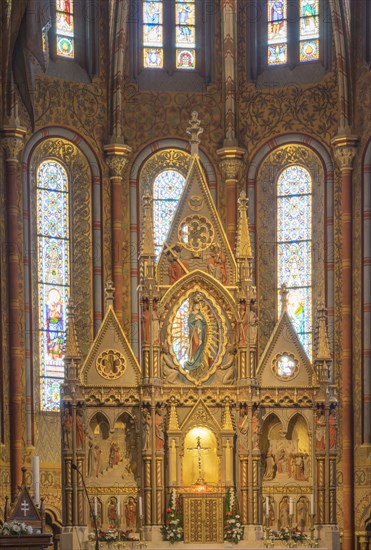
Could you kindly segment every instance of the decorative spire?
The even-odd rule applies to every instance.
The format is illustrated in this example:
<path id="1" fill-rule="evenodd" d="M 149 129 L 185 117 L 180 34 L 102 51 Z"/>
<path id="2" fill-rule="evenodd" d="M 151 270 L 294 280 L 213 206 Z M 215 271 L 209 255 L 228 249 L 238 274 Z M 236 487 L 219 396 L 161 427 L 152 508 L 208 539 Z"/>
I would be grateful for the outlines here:
<path id="1" fill-rule="evenodd" d="M 240 194 L 238 201 L 238 205 L 239 216 L 237 230 L 236 257 L 238 259 L 243 260 L 247 259 L 252 260 L 252 252 L 248 222 L 247 210 L 248 204 L 248 199 L 244 190 Z"/>
<path id="2" fill-rule="evenodd" d="M 230 407 L 230 403 L 229 400 L 226 400 L 224 408 L 223 422 L 222 429 L 225 430 L 233 430 L 233 423 L 231 415 Z"/>
<path id="3" fill-rule="evenodd" d="M 67 320 L 66 347 L 64 359 L 73 359 L 77 360 L 81 358 L 80 350 L 78 344 L 75 327 L 75 310 L 74 303 L 71 297 L 68 302 L 67 309 Z"/>
<path id="4" fill-rule="evenodd" d="M 177 412 L 176 411 L 176 405 L 175 400 L 172 400 L 171 405 L 169 419 L 169 423 L 168 430 L 171 431 L 178 431 L 180 430 Z"/>
<path id="5" fill-rule="evenodd" d="M 191 150 L 191 155 L 198 155 L 199 149 L 199 145 L 200 141 L 199 136 L 205 130 L 200 126 L 201 122 L 198 118 L 198 112 L 194 111 L 191 114 L 191 118 L 189 121 L 190 126 L 186 130 L 189 135 L 191 136 L 190 140 Z"/>
<path id="6" fill-rule="evenodd" d="M 153 220 L 152 209 L 152 199 L 150 195 L 146 193 L 143 197 L 143 230 L 141 248 L 141 255 L 154 258 L 155 257 L 154 242 Z"/>
<path id="7" fill-rule="evenodd" d="M 105 299 L 106 309 L 108 309 L 110 305 L 111 306 L 113 307 L 114 299 L 115 288 L 114 288 L 112 280 L 107 280 L 105 287 Z"/>
<path id="8" fill-rule="evenodd" d="M 326 310 L 324 304 L 320 303 L 317 307 L 317 313 L 318 311 L 317 320 L 317 324 L 316 331 L 317 335 L 316 342 L 316 360 L 331 360 L 331 356 L 329 344 L 327 328 L 326 319 Z"/>
<path id="9" fill-rule="evenodd" d="M 282 285 L 280 291 L 279 291 L 281 299 L 281 315 L 285 312 L 287 311 L 287 307 L 288 295 L 289 291 L 288 291 L 285 283 L 283 284 Z"/>

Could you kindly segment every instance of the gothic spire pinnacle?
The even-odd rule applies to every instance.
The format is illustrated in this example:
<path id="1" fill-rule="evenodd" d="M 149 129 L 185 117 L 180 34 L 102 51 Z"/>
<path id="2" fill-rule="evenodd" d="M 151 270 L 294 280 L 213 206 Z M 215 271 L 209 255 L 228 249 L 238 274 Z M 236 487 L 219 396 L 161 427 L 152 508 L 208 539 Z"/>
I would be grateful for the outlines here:
<path id="1" fill-rule="evenodd" d="M 285 312 L 287 311 L 288 293 L 290 292 L 288 291 L 285 283 L 283 283 L 279 292 L 281 299 L 281 315 Z"/>
<path id="2" fill-rule="evenodd" d="M 169 418 L 169 423 L 168 430 L 171 431 L 178 431 L 180 430 L 177 412 L 176 411 L 176 406 L 175 401 L 174 399 L 171 403 L 170 413 Z"/>
<path id="3" fill-rule="evenodd" d="M 113 307 L 114 299 L 115 288 L 113 284 L 112 280 L 108 279 L 106 283 L 105 288 L 105 301 L 106 309 L 108 309 L 110 305 L 111 306 Z"/>
<path id="4" fill-rule="evenodd" d="M 143 230 L 141 248 L 141 255 L 154 258 L 155 257 L 154 242 L 153 222 L 152 207 L 152 198 L 147 192 L 143 197 Z"/>
<path id="5" fill-rule="evenodd" d="M 190 137 L 191 153 L 192 157 L 194 154 L 198 155 L 199 151 L 199 144 L 200 142 L 199 135 L 203 133 L 204 129 L 200 126 L 201 122 L 198 118 L 198 112 L 194 111 L 191 114 L 191 118 L 189 121 L 190 126 L 186 130 Z"/>
<path id="6" fill-rule="evenodd" d="M 248 199 L 244 190 L 240 194 L 238 201 L 238 205 L 239 216 L 237 230 L 236 257 L 238 259 L 252 259 L 252 251 L 249 231 L 247 210 L 248 206 Z"/>
<path id="7" fill-rule="evenodd" d="M 320 303 L 317 307 L 317 313 L 318 311 L 317 320 L 317 324 L 316 331 L 317 335 L 316 342 L 316 360 L 331 360 L 331 354 L 330 352 L 328 336 L 326 320 L 326 310 L 324 304 Z"/>
<path id="8" fill-rule="evenodd" d="M 77 339 L 75 327 L 75 305 L 71 297 L 68 302 L 67 309 L 67 320 L 66 343 L 66 347 L 65 351 L 64 360 L 73 359 L 77 360 L 81 358 L 81 355 Z"/>

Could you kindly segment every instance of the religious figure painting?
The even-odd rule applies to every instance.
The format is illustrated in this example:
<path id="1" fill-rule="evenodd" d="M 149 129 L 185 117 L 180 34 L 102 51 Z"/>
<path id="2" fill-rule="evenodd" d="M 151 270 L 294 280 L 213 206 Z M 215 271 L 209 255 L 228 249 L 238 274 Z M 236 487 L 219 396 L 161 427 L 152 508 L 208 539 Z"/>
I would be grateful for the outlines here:
<path id="1" fill-rule="evenodd" d="M 175 306 L 168 325 L 169 352 L 175 367 L 190 380 L 199 383 L 208 379 L 221 364 L 226 355 L 227 339 L 227 325 L 220 308 L 213 298 L 200 290 L 196 289 L 188 293 L 184 299 L 180 301 Z"/>

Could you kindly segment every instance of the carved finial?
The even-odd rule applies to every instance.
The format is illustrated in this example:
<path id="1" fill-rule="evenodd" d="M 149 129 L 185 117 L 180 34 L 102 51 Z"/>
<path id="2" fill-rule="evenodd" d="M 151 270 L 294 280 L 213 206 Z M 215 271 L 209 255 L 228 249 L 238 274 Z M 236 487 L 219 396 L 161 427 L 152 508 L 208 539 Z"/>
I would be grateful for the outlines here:
<path id="1" fill-rule="evenodd" d="M 279 291 L 281 299 L 281 315 L 285 312 L 287 311 L 287 307 L 288 295 L 289 291 L 287 289 L 286 284 L 282 284 L 280 291 Z"/>
<path id="2" fill-rule="evenodd" d="M 154 241 L 154 237 L 152 207 L 152 197 L 146 193 L 143 197 L 143 230 L 141 248 L 141 255 L 154 258 L 155 256 Z"/>
<path id="3" fill-rule="evenodd" d="M 252 253 L 248 221 L 247 209 L 248 205 L 248 199 L 244 190 L 240 194 L 238 201 L 238 205 L 239 216 L 237 230 L 236 255 L 236 259 L 252 259 Z"/>
<path id="4" fill-rule="evenodd" d="M 325 307 L 323 303 L 319 303 L 317 307 L 317 328 L 316 326 L 317 339 L 316 360 L 331 360 L 331 354 L 329 344 L 327 328 L 326 319 L 326 311 Z"/>
<path id="5" fill-rule="evenodd" d="M 191 118 L 189 121 L 190 126 L 186 130 L 189 135 L 191 136 L 190 140 L 191 148 L 191 155 L 198 154 L 198 146 L 200 142 L 199 135 L 205 130 L 200 126 L 201 122 L 198 118 L 198 112 L 194 111 L 191 114 Z"/>
<path id="6" fill-rule="evenodd" d="M 112 280 L 107 280 L 105 287 L 105 300 L 106 308 L 107 310 L 109 306 L 113 307 L 114 299 L 115 288 L 113 284 Z"/>
<path id="7" fill-rule="evenodd" d="M 169 423 L 168 430 L 171 431 L 178 431 L 180 430 L 177 412 L 176 411 L 176 404 L 174 399 L 171 403 L 170 413 L 169 418 Z"/>
<path id="8" fill-rule="evenodd" d="M 81 356 L 77 340 L 75 326 L 75 310 L 74 303 L 71 297 L 68 302 L 67 309 L 67 323 L 66 344 L 65 359 L 79 359 Z"/>
<path id="9" fill-rule="evenodd" d="M 222 426 L 223 430 L 233 430 L 233 423 L 231 415 L 230 407 L 230 403 L 229 400 L 226 400 L 224 408 L 223 422 Z"/>

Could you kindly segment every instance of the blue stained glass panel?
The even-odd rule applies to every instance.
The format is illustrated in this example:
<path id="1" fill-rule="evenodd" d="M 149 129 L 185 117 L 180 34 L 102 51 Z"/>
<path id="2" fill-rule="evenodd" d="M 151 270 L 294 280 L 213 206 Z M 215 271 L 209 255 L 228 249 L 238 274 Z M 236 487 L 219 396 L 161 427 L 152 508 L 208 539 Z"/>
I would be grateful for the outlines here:
<path id="1" fill-rule="evenodd" d="M 306 240 L 310 239 L 311 213 L 311 199 L 310 195 L 298 195 L 300 196 L 282 197 L 278 198 L 280 216 L 278 220 L 278 232 L 277 237 L 278 241 L 287 241 Z"/>
<path id="2" fill-rule="evenodd" d="M 161 251 L 163 243 L 166 238 L 176 209 L 185 184 L 185 179 L 183 175 L 174 170 L 167 170 L 160 173 L 156 178 L 153 185 L 153 196 L 154 200 L 153 204 L 154 212 L 155 253 L 157 260 Z"/>
<path id="3" fill-rule="evenodd" d="M 277 275 L 278 291 L 284 283 L 288 290 L 288 313 L 303 345 L 310 358 L 312 353 L 312 303 L 311 277 L 312 271 L 312 244 L 311 240 L 312 230 L 312 181 L 309 172 L 303 166 L 295 165 L 286 168 L 280 175 L 277 182 Z M 280 313 L 281 304 L 278 293 L 278 308 Z"/>
<path id="4" fill-rule="evenodd" d="M 41 405 L 43 410 L 58 410 L 61 379 L 64 375 L 64 369 L 63 358 L 65 350 L 66 328 L 66 306 L 68 301 L 70 277 L 69 253 L 68 181 L 66 172 L 61 164 L 55 161 L 44 161 L 39 167 L 37 174 L 36 205 L 37 218 L 38 282 L 39 328 L 39 347 L 41 386 Z"/>

